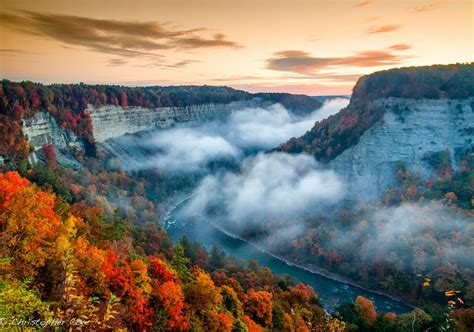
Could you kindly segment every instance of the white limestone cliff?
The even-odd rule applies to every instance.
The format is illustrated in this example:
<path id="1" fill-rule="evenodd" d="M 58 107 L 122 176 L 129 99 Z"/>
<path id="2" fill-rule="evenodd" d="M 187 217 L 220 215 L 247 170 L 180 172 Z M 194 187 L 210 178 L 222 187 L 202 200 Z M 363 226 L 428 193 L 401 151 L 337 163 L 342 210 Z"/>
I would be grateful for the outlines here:
<path id="1" fill-rule="evenodd" d="M 377 100 L 373 102 L 383 106 L 385 110 L 383 118 L 366 131 L 360 138 L 357 144 L 346 150 L 329 163 L 329 167 L 337 171 L 347 184 L 349 195 L 357 194 L 358 198 L 367 201 L 373 200 L 381 196 L 386 189 L 395 183 L 397 166 L 400 160 L 413 172 L 418 172 L 422 178 L 430 177 L 434 170 L 427 160 L 432 153 L 448 150 L 451 156 L 452 169 L 457 170 L 456 157 L 469 147 L 474 145 L 474 99 L 458 100 L 421 100 L 390 98 Z"/>
<path id="2" fill-rule="evenodd" d="M 185 124 L 189 125 L 221 118 L 228 116 L 232 110 L 241 109 L 245 107 L 254 107 L 261 102 L 254 100 L 223 104 L 211 104 L 195 105 L 183 107 L 167 107 L 151 109 L 140 107 L 130 107 L 124 108 L 112 105 L 102 106 L 97 108 L 90 106 L 86 110 L 90 115 L 92 123 L 95 141 L 99 143 L 111 138 L 115 138 L 127 134 L 132 134 L 140 131 L 158 129 L 164 129 Z"/>

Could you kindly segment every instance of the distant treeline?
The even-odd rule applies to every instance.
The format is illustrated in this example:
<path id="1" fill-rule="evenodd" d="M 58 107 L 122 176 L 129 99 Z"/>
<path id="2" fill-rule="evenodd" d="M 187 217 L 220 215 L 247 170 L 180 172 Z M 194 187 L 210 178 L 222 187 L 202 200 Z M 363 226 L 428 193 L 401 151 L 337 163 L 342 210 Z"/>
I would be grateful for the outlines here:
<path id="1" fill-rule="evenodd" d="M 348 148 L 356 144 L 361 135 L 383 116 L 383 109 L 370 103 L 377 99 L 393 97 L 416 99 L 439 99 L 443 98 L 454 99 L 461 99 L 474 97 L 474 63 L 469 64 L 438 65 L 419 67 L 408 67 L 377 72 L 370 75 L 361 77 L 354 88 L 350 104 L 338 113 L 318 123 L 300 138 L 293 138 L 278 148 L 281 150 L 292 153 L 306 152 L 312 154 L 320 161 L 328 161 L 334 158 Z"/>

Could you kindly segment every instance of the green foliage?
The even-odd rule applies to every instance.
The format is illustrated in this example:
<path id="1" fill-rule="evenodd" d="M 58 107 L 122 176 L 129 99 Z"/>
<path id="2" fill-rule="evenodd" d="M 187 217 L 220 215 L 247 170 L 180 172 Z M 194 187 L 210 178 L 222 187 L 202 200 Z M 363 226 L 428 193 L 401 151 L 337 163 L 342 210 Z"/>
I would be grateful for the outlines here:
<path id="1" fill-rule="evenodd" d="M 185 251 L 183 247 L 179 244 L 175 246 L 174 251 L 174 255 L 172 261 L 173 266 L 182 280 L 190 280 L 188 279 L 192 276 L 188 268 L 188 265 L 190 261 L 185 255 Z"/>
<path id="2" fill-rule="evenodd" d="M 30 277 L 21 282 L 19 281 L 9 282 L 4 280 L 0 280 L 0 317 L 5 318 L 27 319 L 39 318 L 46 319 L 51 317 L 52 315 L 49 304 L 41 299 L 38 293 L 31 288 L 33 280 Z"/>
<path id="3" fill-rule="evenodd" d="M 446 167 L 451 164 L 450 163 L 450 154 L 449 150 L 444 150 L 437 152 L 433 153 L 429 156 L 426 158 L 431 166 L 436 170 L 437 170 L 441 167 Z"/>
<path id="4" fill-rule="evenodd" d="M 209 263 L 211 268 L 218 269 L 223 267 L 225 263 L 226 254 L 225 253 L 219 246 L 215 245 L 213 245 L 210 255 L 210 259 Z"/>

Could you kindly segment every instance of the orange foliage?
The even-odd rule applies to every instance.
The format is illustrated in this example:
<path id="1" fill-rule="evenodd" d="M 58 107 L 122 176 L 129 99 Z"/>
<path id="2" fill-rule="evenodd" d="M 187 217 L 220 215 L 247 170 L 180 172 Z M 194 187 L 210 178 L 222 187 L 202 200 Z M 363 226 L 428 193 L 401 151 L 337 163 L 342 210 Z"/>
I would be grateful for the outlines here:
<path id="1" fill-rule="evenodd" d="M 254 320 L 264 326 L 270 326 L 272 319 L 272 294 L 268 292 L 264 291 L 254 291 L 252 288 L 247 295 L 247 299 L 245 302 L 245 309 Z"/>
<path id="2" fill-rule="evenodd" d="M 293 302 L 296 302 L 300 304 L 309 304 L 309 303 L 312 298 L 316 298 L 316 295 L 313 288 L 311 286 L 303 284 L 304 283 L 300 283 L 293 287 L 290 287 L 289 292 L 290 290 L 290 297 Z"/>
<path id="3" fill-rule="evenodd" d="M 207 330 L 212 331 L 216 331 L 231 332 L 233 327 L 233 319 L 232 319 L 227 315 L 223 313 L 210 313 L 207 318 L 207 322 L 206 326 Z"/>
<path id="4" fill-rule="evenodd" d="M 362 296 L 358 296 L 355 302 L 356 308 L 360 316 L 363 318 L 370 324 L 374 323 L 377 318 L 377 314 L 374 306 L 372 301 Z"/>
<path id="5" fill-rule="evenodd" d="M 55 199 L 54 195 L 39 191 L 26 180 L 21 178 L 15 171 L 5 174 L 0 174 L 0 227 L 1 231 L 0 238 L 3 245 L 0 251 L 0 256 L 13 258 L 13 268 L 19 277 L 37 274 L 39 267 L 43 266 L 47 258 L 53 255 L 55 242 L 60 233 L 61 223 L 61 218 L 55 214 L 54 209 Z"/>
<path id="6" fill-rule="evenodd" d="M 205 272 L 199 269 L 197 269 L 194 274 L 194 278 L 191 282 L 186 288 L 186 300 L 190 303 L 192 307 L 198 311 L 202 312 L 212 308 L 221 303 L 222 297 L 219 291 L 218 287 L 215 286 L 210 276 Z"/>

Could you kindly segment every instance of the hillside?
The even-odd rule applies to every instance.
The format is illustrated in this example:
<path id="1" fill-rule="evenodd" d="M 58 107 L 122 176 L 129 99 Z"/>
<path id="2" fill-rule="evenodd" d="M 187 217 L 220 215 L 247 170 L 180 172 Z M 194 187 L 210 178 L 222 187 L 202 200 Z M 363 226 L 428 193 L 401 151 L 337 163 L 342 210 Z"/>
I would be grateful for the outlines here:
<path id="1" fill-rule="evenodd" d="M 290 139 L 287 143 L 280 145 L 279 150 L 292 153 L 306 152 L 314 155 L 317 160 L 327 162 L 333 159 L 350 147 L 356 145 L 360 138 L 370 127 L 383 118 L 384 114 L 383 106 L 376 101 L 381 99 L 396 98 L 421 100 L 422 99 L 465 99 L 474 97 L 474 64 L 439 65 L 393 69 L 374 73 L 360 78 L 354 88 L 350 103 L 347 108 L 332 116 L 318 123 L 302 137 Z"/>
<path id="2" fill-rule="evenodd" d="M 81 140 L 87 152 L 93 153 L 95 140 L 94 129 L 98 132 L 108 132 L 110 128 L 94 128 L 94 123 L 88 108 L 92 108 L 92 113 L 96 110 L 109 112 L 112 117 L 116 113 L 128 109 L 127 113 L 142 121 L 135 130 L 144 129 L 153 125 L 149 118 L 142 118 L 140 114 L 146 109 L 154 121 L 172 120 L 176 115 L 163 116 L 159 113 L 163 110 L 173 109 L 189 118 L 195 109 L 200 110 L 208 106 L 212 112 L 225 112 L 232 108 L 226 106 L 235 102 L 246 103 L 250 106 L 267 105 L 271 103 L 280 103 L 296 114 L 303 114 L 314 110 L 321 106 L 320 102 L 308 96 L 285 94 L 254 94 L 226 87 L 201 86 L 131 87 L 104 85 L 68 84 L 58 84 L 46 85 L 30 82 L 13 82 L 4 79 L 0 85 L 0 150 L 0 156 L 4 159 L 17 161 L 28 157 L 30 150 L 22 131 L 22 120 L 40 122 L 44 126 L 54 127 L 57 125 Z M 49 117 L 55 120 L 56 124 L 49 123 Z"/>

